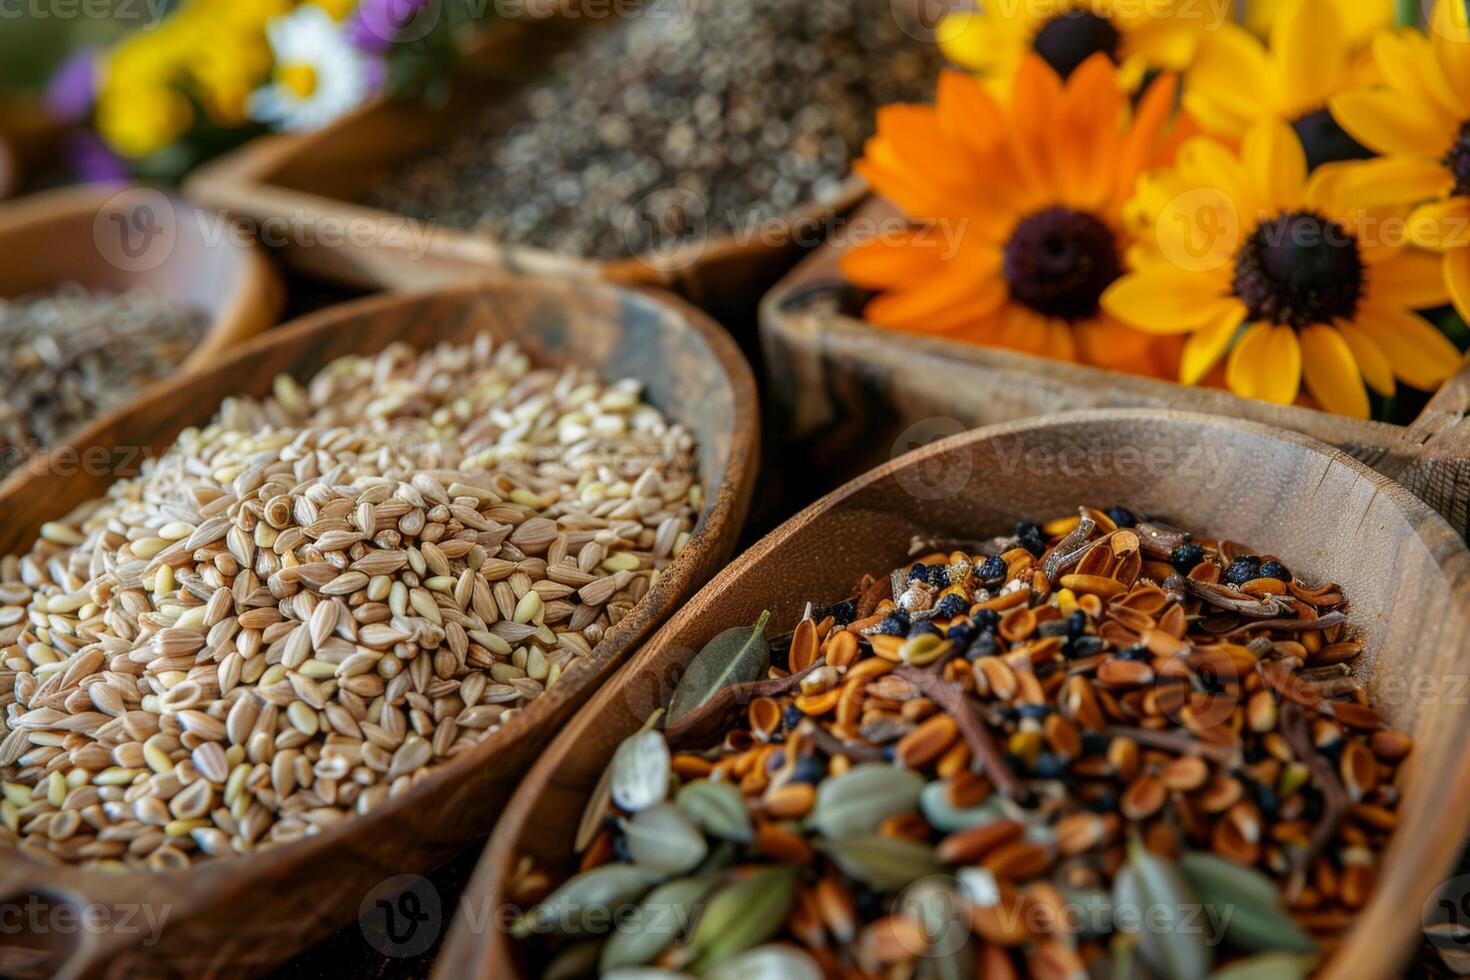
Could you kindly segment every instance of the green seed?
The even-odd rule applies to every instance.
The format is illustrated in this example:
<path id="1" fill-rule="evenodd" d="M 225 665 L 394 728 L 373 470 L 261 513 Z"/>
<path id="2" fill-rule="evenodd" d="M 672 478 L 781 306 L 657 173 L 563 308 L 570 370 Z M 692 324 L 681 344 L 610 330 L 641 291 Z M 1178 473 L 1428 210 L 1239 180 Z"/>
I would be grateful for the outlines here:
<path id="1" fill-rule="evenodd" d="M 676 796 L 676 805 L 708 834 L 721 839 L 741 843 L 749 843 L 753 837 L 750 818 L 741 792 L 732 783 L 697 780 L 684 785 Z"/>
<path id="2" fill-rule="evenodd" d="M 930 846 L 912 841 L 869 834 L 838 840 L 819 841 L 816 846 L 829 856 L 845 874 L 875 889 L 886 892 L 897 891 L 925 876 L 944 873 Z"/>
<path id="3" fill-rule="evenodd" d="M 626 838 L 630 856 L 635 864 L 660 877 L 684 873 L 699 864 L 707 854 L 708 846 L 702 833 L 692 820 L 673 804 L 661 803 L 638 812 L 632 819 L 619 820 Z"/>
<path id="4" fill-rule="evenodd" d="M 795 867 L 777 866 L 754 872 L 719 891 L 708 901 L 688 945 L 694 954 L 693 972 L 701 973 L 769 940 L 781 930 L 787 918 L 794 895 L 797 871 Z"/>
<path id="5" fill-rule="evenodd" d="M 917 773 L 878 763 L 866 763 L 854 767 L 843 774 L 825 779 L 818 787 L 814 809 L 806 824 L 807 828 L 830 840 L 873 833 L 884 819 L 914 809 L 918 804 L 925 782 Z"/>

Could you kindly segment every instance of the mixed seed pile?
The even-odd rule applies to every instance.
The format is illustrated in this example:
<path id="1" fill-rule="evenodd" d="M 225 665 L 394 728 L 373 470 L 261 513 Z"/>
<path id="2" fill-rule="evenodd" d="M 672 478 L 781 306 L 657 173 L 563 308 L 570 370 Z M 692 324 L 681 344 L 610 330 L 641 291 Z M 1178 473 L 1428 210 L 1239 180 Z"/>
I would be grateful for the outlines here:
<path id="1" fill-rule="evenodd" d="M 281 375 L 269 399 L 229 398 L 209 426 L 188 431 L 141 474 L 42 530 L 29 554 L 0 558 L 0 681 L 3 788 L 0 837 L 38 859 L 119 868 L 166 869 L 301 838 L 404 792 L 436 764 L 470 749 L 569 671 L 644 594 L 687 541 L 700 504 L 691 436 L 641 400 L 637 381 L 605 385 L 586 369 L 537 370 L 522 351 L 484 336 L 420 353 L 399 343 L 372 357 L 340 358 L 303 386 Z"/>
<path id="2" fill-rule="evenodd" d="M 806 200 L 831 198 L 870 134 L 877 106 L 930 99 L 940 60 L 936 44 L 917 42 L 902 30 L 887 0 L 742 0 L 722 3 L 655 3 L 640 15 L 594 31 L 558 61 L 551 76 L 493 101 L 446 145 L 402 168 L 369 196 L 373 205 L 428 221 L 490 231 L 503 241 L 596 258 L 623 258 L 706 232 L 715 237 L 779 216 Z"/>
<path id="3" fill-rule="evenodd" d="M 515 932 L 546 937 L 546 976 L 570 977 L 645 965 L 708 976 L 991 977 L 1164 976 L 1194 980 L 1221 966 L 1250 968 L 1249 976 L 1300 977 L 1321 960 L 1372 894 L 1379 858 L 1395 825 L 1395 769 L 1413 747 L 1409 737 L 1386 728 L 1345 666 L 1360 650 L 1346 634 L 1340 588 L 1301 582 L 1279 559 L 1140 519 L 1120 508 L 1080 513 L 985 543 L 916 543 L 917 561 L 859 584 L 853 597 L 808 613 L 789 635 L 766 640 L 765 621 L 718 636 L 691 664 L 665 712 L 621 745 L 579 831 L 581 871 L 552 892 L 550 875 L 524 860 L 511 877 L 511 897 L 528 909 Z"/>
<path id="4" fill-rule="evenodd" d="M 71 284 L 51 294 L 0 300 L 0 453 L 0 475 L 10 472 L 36 449 L 61 443 L 83 424 L 129 402 L 143 387 L 172 373 L 194 349 L 208 328 L 208 317 L 201 311 L 160 301 L 142 288 L 123 294 L 89 291 Z"/>

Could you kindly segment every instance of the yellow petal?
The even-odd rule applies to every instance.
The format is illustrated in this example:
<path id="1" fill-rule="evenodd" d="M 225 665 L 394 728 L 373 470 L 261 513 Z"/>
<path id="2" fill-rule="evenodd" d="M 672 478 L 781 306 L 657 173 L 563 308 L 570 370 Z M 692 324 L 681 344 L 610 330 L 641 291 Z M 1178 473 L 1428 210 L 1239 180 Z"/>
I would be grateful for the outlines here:
<path id="1" fill-rule="evenodd" d="M 1300 0 L 1272 24 L 1271 51 L 1278 73 L 1281 94 L 1290 104 L 1290 108 L 1303 110 L 1320 105 L 1342 82 L 1349 55 L 1335 8 L 1326 0 Z"/>
<path id="2" fill-rule="evenodd" d="M 1291 327 L 1271 324 L 1255 324 L 1248 328 L 1231 351 L 1227 364 L 1226 375 L 1228 387 L 1237 395 L 1282 404 L 1290 404 L 1295 400 L 1300 389 L 1301 373 L 1301 349 L 1295 332 Z"/>
<path id="3" fill-rule="evenodd" d="M 1227 136 L 1240 136 L 1250 121 L 1263 115 L 1272 107 L 1262 104 L 1262 96 L 1274 93 L 1276 85 L 1266 50 L 1259 40 L 1234 23 L 1224 23 L 1202 41 L 1184 87 L 1187 108 L 1209 127 Z"/>
<path id="4" fill-rule="evenodd" d="M 1290 206 L 1301 198 L 1307 175 L 1306 157 L 1299 138 L 1290 126 L 1280 121 L 1256 123 L 1247 133 L 1242 147 L 1242 160 L 1253 183 L 1259 204 L 1271 211 Z"/>
<path id="5" fill-rule="evenodd" d="M 1365 305 L 1374 308 L 1420 310 L 1444 305 L 1450 298 L 1441 256 L 1416 249 L 1398 250 L 1393 257 L 1372 267 L 1367 274 Z"/>
<path id="6" fill-rule="evenodd" d="M 1470 323 L 1470 246 L 1461 246 L 1449 249 L 1444 254 L 1444 276 L 1451 295 L 1451 299 L 1457 311 L 1463 320 Z"/>
<path id="7" fill-rule="evenodd" d="M 1373 47 L 1375 62 L 1385 81 L 1406 99 L 1405 110 L 1437 114 L 1445 125 L 1452 126 L 1467 112 L 1460 94 L 1456 93 L 1440 67 L 1430 40 L 1416 31 L 1383 32 L 1376 38 Z"/>
<path id="8" fill-rule="evenodd" d="M 1456 132 L 1440 127 L 1436 116 L 1411 111 L 1404 105 L 1402 97 L 1388 90 L 1354 90 L 1338 94 L 1332 100 L 1332 113 L 1341 126 L 1361 144 L 1382 154 L 1398 154 L 1435 159 L 1443 157 L 1451 147 Z"/>
<path id="9" fill-rule="evenodd" d="M 1392 366 L 1395 376 L 1410 386 L 1423 390 L 1433 390 L 1453 373 L 1461 360 L 1461 354 L 1438 329 L 1413 312 L 1363 311 L 1356 324 L 1380 347 Z"/>
<path id="10" fill-rule="evenodd" d="M 1023 17 L 1008 17 L 998 12 L 963 12 L 946 15 L 938 24 L 935 35 L 945 56 L 957 65 L 985 74 L 1009 72 L 1024 54 L 1027 46 L 1028 22 Z"/>
<path id="11" fill-rule="evenodd" d="M 1415 209 L 1408 221 L 1408 234 L 1411 242 L 1423 248 L 1439 251 L 1460 250 L 1470 247 L 1470 198 L 1457 195 L 1446 199 L 1423 205 Z"/>
<path id="12" fill-rule="evenodd" d="M 1470 25 L 1467 21 L 1467 10 L 1461 0 L 1439 0 L 1431 19 L 1431 28 L 1428 33 L 1432 40 L 1439 66 L 1451 86 L 1463 99 L 1470 98 Z"/>
<path id="13" fill-rule="evenodd" d="M 1440 161 L 1426 158 L 1399 156 L 1343 164 L 1337 182 L 1338 190 L 1345 201 L 1358 208 L 1394 207 L 1441 197 L 1453 188 L 1453 177 Z"/>
<path id="14" fill-rule="evenodd" d="M 1352 353 L 1360 371 L 1368 385 L 1381 395 L 1388 397 L 1394 394 L 1396 386 L 1392 367 L 1383 351 L 1367 333 L 1352 324 L 1340 324 L 1337 329 Z"/>
<path id="15" fill-rule="evenodd" d="M 1242 306 L 1241 302 L 1221 289 L 1221 281 L 1216 277 L 1185 272 L 1151 271 L 1124 275 L 1103 294 L 1100 304 L 1109 314 L 1130 327 L 1149 333 L 1162 334 L 1186 333 L 1203 328 Z"/>
<path id="16" fill-rule="evenodd" d="M 1240 305 L 1204 328 L 1191 334 L 1185 344 L 1180 365 L 1179 381 L 1189 385 L 1198 384 L 1215 366 L 1223 355 L 1247 314 L 1245 307 Z"/>
<path id="17" fill-rule="evenodd" d="M 1328 411 L 1355 418 L 1365 419 L 1369 417 L 1369 406 L 1361 375 L 1350 347 L 1335 328 L 1323 325 L 1312 325 L 1301 331 L 1299 336 L 1304 380 L 1313 398 Z"/>

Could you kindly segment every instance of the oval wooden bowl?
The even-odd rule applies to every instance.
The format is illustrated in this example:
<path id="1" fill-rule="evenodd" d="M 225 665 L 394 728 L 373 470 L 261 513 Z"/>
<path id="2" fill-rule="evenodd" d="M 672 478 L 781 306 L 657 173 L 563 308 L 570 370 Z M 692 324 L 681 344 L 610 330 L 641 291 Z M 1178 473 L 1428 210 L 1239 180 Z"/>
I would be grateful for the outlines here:
<path id="1" fill-rule="evenodd" d="M 161 300 L 197 307 L 209 314 L 211 326 L 183 367 L 190 368 L 208 364 L 226 349 L 276 323 L 284 298 L 279 273 L 252 239 L 232 233 L 229 219 L 199 211 L 152 189 L 127 185 L 101 184 L 65 188 L 28 196 L 0 206 L 0 296 L 11 298 L 48 291 L 71 281 L 90 289 L 123 292 L 136 287 L 147 287 Z"/>
<path id="2" fill-rule="evenodd" d="M 1394 726 L 1413 731 L 1417 746 L 1406 766 L 1401 822 L 1370 905 L 1322 975 L 1335 978 L 1395 976 L 1414 935 L 1422 902 L 1453 865 L 1470 818 L 1470 713 L 1453 705 L 1470 665 L 1470 554 L 1446 522 L 1397 484 L 1312 439 L 1254 424 L 1170 411 L 1113 410 L 1047 417 L 981 429 L 930 445 L 866 474 L 808 508 L 769 535 L 720 574 L 674 617 L 557 738 L 525 780 L 499 823 L 463 899 L 464 908 L 495 912 L 477 931 L 461 911 L 435 976 L 503 980 L 524 974 L 508 936 L 483 925 L 507 921 L 507 878 L 523 855 L 556 872 L 572 870 L 570 849 L 584 805 L 620 740 L 632 733 L 665 698 L 693 652 L 722 629 L 752 623 L 763 609 L 772 609 L 772 635 L 799 621 L 805 601 L 843 598 L 863 572 L 879 574 L 906 559 L 912 534 L 976 538 L 1008 531 L 1013 521 L 1066 514 L 1079 503 L 1130 506 L 1205 532 L 1271 549 L 1307 579 L 1339 581 L 1352 602 L 1349 617 L 1367 645 L 1355 667 Z M 1442 692 L 1441 701 L 1408 698 L 1415 690 Z"/>
<path id="3" fill-rule="evenodd" d="M 769 408 L 784 442 L 771 450 L 791 455 L 832 478 L 826 489 L 889 458 L 896 440 L 903 450 L 964 429 L 1062 411 L 1117 407 L 1169 408 L 1251 420 L 1302 433 L 1337 447 L 1406 485 L 1466 534 L 1470 525 L 1470 360 L 1438 391 L 1410 426 L 1355 420 L 1296 405 L 1284 406 L 1243 398 L 1223 390 L 1192 387 L 946 339 L 887 331 L 862 320 L 854 308 L 858 297 L 842 277 L 839 265 L 845 247 L 834 239 L 813 251 L 761 301 L 760 339 L 769 378 Z M 857 209 L 852 223 L 893 221 L 898 210 L 884 199 L 872 199 Z"/>
<path id="4" fill-rule="evenodd" d="M 644 381 L 649 400 L 696 435 L 705 503 L 692 539 L 646 597 L 558 684 L 475 749 L 447 763 L 405 795 L 313 838 L 245 857 L 209 862 L 176 873 L 117 875 L 71 867 L 51 868 L 0 854 L 0 906 L 35 892 L 77 906 L 145 905 L 170 912 L 158 943 L 145 947 L 146 935 L 115 930 L 62 937 L 44 972 L 58 977 L 257 974 L 353 920 L 366 894 L 386 877 L 427 872 L 470 840 L 483 837 L 542 744 L 650 632 L 727 560 L 736 540 L 754 483 L 758 438 L 756 398 L 751 372 L 727 335 L 706 317 L 679 301 L 603 284 L 527 278 L 425 294 L 377 297 L 323 311 L 249 342 L 202 370 L 160 386 L 136 406 L 91 425 L 73 445 L 111 452 L 116 474 L 78 466 L 60 450 L 34 460 L 21 477 L 0 488 L 0 555 L 29 546 L 40 524 L 103 492 L 116 475 L 136 468 L 136 456 L 164 449 L 183 427 L 206 423 L 227 393 L 265 394 L 280 371 L 304 380 L 339 355 L 377 351 L 395 340 L 423 347 L 485 333 L 517 342 L 537 363 L 593 365 L 609 380 L 632 376 Z M 48 937 L 23 936 L 25 943 L 40 944 Z"/>

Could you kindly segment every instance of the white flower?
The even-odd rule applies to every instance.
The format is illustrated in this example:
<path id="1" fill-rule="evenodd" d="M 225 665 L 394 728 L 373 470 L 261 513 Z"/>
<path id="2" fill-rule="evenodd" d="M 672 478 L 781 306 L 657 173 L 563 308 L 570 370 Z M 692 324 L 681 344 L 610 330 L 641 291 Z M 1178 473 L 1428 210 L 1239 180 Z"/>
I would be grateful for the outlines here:
<path id="1" fill-rule="evenodd" d="M 269 21 L 267 31 L 275 63 L 273 81 L 252 93 L 249 104 L 250 117 L 280 129 L 305 132 L 319 128 L 359 106 L 371 89 L 371 64 L 367 55 L 352 44 L 340 27 L 320 6 L 308 5 Z"/>

